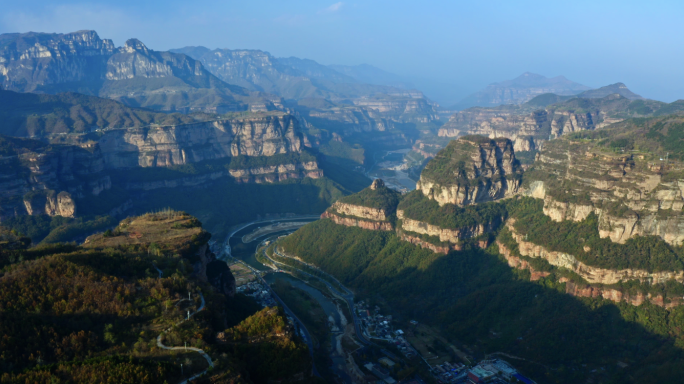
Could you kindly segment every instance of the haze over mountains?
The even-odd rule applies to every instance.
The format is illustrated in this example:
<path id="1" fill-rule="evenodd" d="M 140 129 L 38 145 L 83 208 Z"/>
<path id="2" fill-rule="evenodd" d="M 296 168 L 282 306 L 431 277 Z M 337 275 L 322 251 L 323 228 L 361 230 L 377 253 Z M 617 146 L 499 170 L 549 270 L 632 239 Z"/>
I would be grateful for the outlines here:
<path id="1" fill-rule="evenodd" d="M 594 89 L 560 76 L 549 78 L 529 71 L 514 79 L 493 83 L 449 109 L 439 105 L 405 78 L 369 65 L 325 65 L 307 58 L 274 56 L 260 49 L 210 49 L 199 45 L 157 52 L 133 37 L 120 47 L 88 30 L 69 33 L 12 33 L 0 35 L 0 288 L 0 384 L 32 382 L 182 382 L 190 373 L 206 373 L 197 383 L 373 383 L 492 382 L 586 383 L 670 383 L 684 376 L 684 100 L 667 103 L 646 99 L 619 82 Z M 257 303 L 276 306 L 270 285 L 288 305 L 287 313 L 271 308 L 256 313 Z M 170 353 L 164 345 L 187 344 Z"/>
<path id="2" fill-rule="evenodd" d="M 185 54 L 199 61 L 214 74 L 226 82 L 250 89 L 273 93 L 288 99 L 299 99 L 313 97 L 319 97 L 331 99 L 340 99 L 369 96 L 375 93 L 395 94 L 402 93 L 400 89 L 394 88 L 394 84 L 403 85 L 397 76 L 368 65 L 354 66 L 324 66 L 312 60 L 293 57 L 285 58 L 275 58 L 267 52 L 256 50 L 238 50 L 220 49 L 210 50 L 204 47 L 186 47 L 169 51 Z"/>

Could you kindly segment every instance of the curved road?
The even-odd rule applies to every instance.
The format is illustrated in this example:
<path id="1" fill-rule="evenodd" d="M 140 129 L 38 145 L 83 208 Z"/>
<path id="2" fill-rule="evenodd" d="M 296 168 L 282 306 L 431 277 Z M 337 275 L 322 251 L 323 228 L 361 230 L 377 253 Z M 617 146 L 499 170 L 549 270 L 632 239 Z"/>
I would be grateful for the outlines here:
<path id="1" fill-rule="evenodd" d="M 330 289 L 332 293 L 342 298 L 346 301 L 354 321 L 355 331 L 360 341 L 366 345 L 373 344 L 368 340 L 367 340 L 360 327 L 360 319 L 357 317 L 353 302 L 354 298 L 353 292 L 340 283 L 336 278 L 322 271 L 318 267 L 296 260 L 299 262 L 316 269 L 321 273 L 335 281 L 346 293 L 341 293 L 328 282 L 321 278 L 310 274 L 306 272 L 293 267 L 300 272 L 317 279 L 325 284 Z M 293 258 L 282 254 L 275 246 L 274 250 L 278 256 L 282 257 Z M 264 255 L 275 263 L 291 267 L 292 266 L 276 261 L 267 256 L 264 249 Z"/>
<path id="2" fill-rule="evenodd" d="M 263 278 L 260 272 L 241 260 L 234 258 L 230 253 L 230 247 L 227 240 L 226 245 L 226 251 L 229 257 L 230 257 L 237 262 L 250 269 L 253 273 L 270 291 L 273 297 L 275 297 L 282 306 L 288 315 L 295 319 L 303 331 L 305 340 L 309 349 L 312 362 L 312 370 L 315 376 L 322 378 L 315 365 L 314 356 L 313 340 L 308 330 L 302 321 L 298 318 L 272 289 L 268 283 Z M 231 236 L 236 232 L 236 230 Z"/>
<path id="3" fill-rule="evenodd" d="M 206 360 L 210 367 L 203 371 L 179 383 L 180 384 L 185 384 L 207 373 L 209 369 L 214 367 L 213 362 L 208 354 L 207 354 L 201 349 L 193 347 L 171 347 L 165 346 L 162 342 L 162 338 L 163 334 L 171 328 L 169 328 L 164 331 L 158 335 L 157 340 L 157 346 L 162 349 L 167 350 L 189 350 L 197 352 Z M 181 324 L 205 308 L 205 300 L 201 291 L 200 290 L 201 303 L 200 307 L 194 312 L 189 315 L 189 317 L 183 320 L 175 325 Z M 163 272 L 153 263 L 154 268 L 156 269 L 159 274 L 159 278 L 162 278 Z"/>

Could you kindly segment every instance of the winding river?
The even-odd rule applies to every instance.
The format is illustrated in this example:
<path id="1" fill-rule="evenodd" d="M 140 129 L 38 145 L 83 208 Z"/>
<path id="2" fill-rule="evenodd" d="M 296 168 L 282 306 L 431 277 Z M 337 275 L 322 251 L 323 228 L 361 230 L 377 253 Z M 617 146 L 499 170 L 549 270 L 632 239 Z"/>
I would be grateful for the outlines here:
<path id="1" fill-rule="evenodd" d="M 294 232 L 296 228 L 264 234 L 256 237 L 248 243 L 243 243 L 243 237 L 266 225 L 297 222 L 313 222 L 319 217 L 297 217 L 299 218 L 278 219 L 246 225 L 230 235 L 227 242 L 230 247 L 232 256 L 243 261 L 255 269 L 263 271 L 271 271 L 271 269 L 260 263 L 255 256 L 257 249 L 264 240 L 274 240 L 281 236 Z M 277 279 L 282 279 L 311 295 L 320 305 L 328 317 L 333 319 L 335 327 L 343 331 L 345 322 L 342 318 L 336 304 L 317 289 L 286 273 L 278 272 L 272 272 L 263 277 L 270 285 Z M 339 354 L 337 346 L 337 337 L 340 333 L 331 333 L 331 340 L 332 350 L 328 351 L 333 364 L 332 369 L 335 374 L 341 378 L 344 383 L 352 383 L 351 379 L 344 370 L 345 362 L 344 356 Z M 349 322 L 353 319 L 344 319 Z"/>

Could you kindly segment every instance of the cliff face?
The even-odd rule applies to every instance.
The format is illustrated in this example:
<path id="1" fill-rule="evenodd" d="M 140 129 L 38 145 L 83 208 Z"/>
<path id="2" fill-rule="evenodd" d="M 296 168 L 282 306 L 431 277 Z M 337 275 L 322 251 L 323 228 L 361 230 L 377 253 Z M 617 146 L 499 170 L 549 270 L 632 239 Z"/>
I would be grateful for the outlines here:
<path id="1" fill-rule="evenodd" d="M 360 219 L 355 217 L 346 217 L 340 216 L 326 210 L 321 216 L 321 218 L 326 218 L 330 219 L 337 224 L 347 226 L 351 226 L 358 227 L 369 230 L 373 230 L 392 231 L 393 227 L 391 223 L 387 222 L 372 221 Z"/>
<path id="2" fill-rule="evenodd" d="M 15 38 L 0 51 L 0 79 L 2 87 L 6 89 L 24 92 L 37 90 L 53 84 L 85 82 L 96 82 L 101 80 L 105 72 L 106 58 L 114 53 L 116 49 L 112 41 L 107 39 L 103 40 L 93 31 L 80 31 L 75 33 L 61 34 L 47 34 L 39 33 L 15 34 Z"/>
<path id="3" fill-rule="evenodd" d="M 569 220 L 581 221 L 594 211 L 599 217 L 599 233 L 601 237 L 608 238 L 615 242 L 622 243 L 635 236 L 657 235 L 672 245 L 681 245 L 684 241 L 684 217 L 678 214 L 684 206 L 684 181 L 678 178 L 684 167 L 677 163 L 671 163 L 665 166 L 665 162 L 645 154 L 618 154 L 596 144 L 570 140 L 561 140 L 550 145 L 538 155 L 534 172 L 529 174 L 529 185 L 525 193 L 534 197 L 544 199 L 544 213 L 555 221 Z"/>
<path id="4" fill-rule="evenodd" d="M 458 228 L 445 228 L 405 217 L 403 210 L 397 210 L 397 216 L 401 221 L 401 229 L 411 232 L 436 237 L 442 242 L 448 242 L 454 244 L 458 244 L 463 240 L 479 236 L 493 231 L 500 226 L 502 220 L 495 220 L 486 224 L 480 224 Z"/>
<path id="5" fill-rule="evenodd" d="M 301 135 L 298 130 L 297 121 L 290 115 L 277 114 L 248 118 L 230 119 L 184 125 L 108 131 L 98 140 L 108 168 L 121 168 L 137 166 L 148 167 L 177 165 L 233 156 L 268 156 L 300 151 L 302 144 Z"/>
<path id="6" fill-rule="evenodd" d="M 384 183 L 381 179 L 375 179 L 369 188 L 363 190 L 357 194 L 345 197 L 338 201 L 322 214 L 321 218 L 330 218 L 337 224 L 349 226 L 355 226 L 367 229 L 388 231 L 394 229 L 392 222 L 395 215 L 396 209 L 399 199 L 399 193 L 386 187 Z"/>
<path id="7" fill-rule="evenodd" d="M 606 112 L 599 109 L 579 112 L 551 108 L 524 113 L 527 108 L 520 108 L 512 106 L 505 106 L 497 108 L 473 108 L 454 114 L 446 124 L 440 128 L 438 135 L 442 137 L 455 137 L 466 134 L 473 134 L 486 136 L 492 138 L 508 138 L 512 140 L 516 151 L 524 151 L 542 149 L 545 142 L 552 138 L 556 138 L 569 133 L 585 130 L 594 130 L 622 120 L 622 119 L 608 117 Z"/>
<path id="8" fill-rule="evenodd" d="M 243 88 L 226 84 L 207 71 L 200 62 L 181 54 L 152 51 L 137 39 L 129 39 L 123 47 L 116 48 L 110 40 L 103 40 L 93 31 L 79 31 L 67 34 L 46 34 L 42 33 L 6 34 L 1 37 L 4 43 L 0 51 L 0 86 L 4 89 L 22 92 L 38 92 L 53 93 L 73 91 L 117 99 L 131 106 L 139 106 L 168 111 L 201 111 L 223 113 L 230 111 L 257 110 L 270 110 L 280 106 L 280 98 L 250 91 Z"/>
<path id="9" fill-rule="evenodd" d="M 0 220 L 26 214 L 31 215 L 46 214 L 52 216 L 73 217 L 76 213 L 75 198 L 93 195 L 97 196 L 103 191 L 111 188 L 111 178 L 103 171 L 104 163 L 97 147 L 89 146 L 82 147 L 70 146 L 49 146 L 37 141 L 0 137 L 0 141 L 9 146 L 10 150 L 0 160 Z"/>
<path id="10" fill-rule="evenodd" d="M 538 257 L 543 259 L 553 266 L 564 268 L 572 271 L 576 273 L 589 283 L 605 284 L 608 285 L 631 280 L 653 283 L 664 283 L 670 280 L 674 280 L 678 282 L 684 282 L 684 271 L 675 271 L 649 272 L 644 270 L 632 269 L 623 269 L 617 270 L 601 268 L 590 266 L 577 260 L 576 256 L 561 252 L 549 251 L 544 247 L 524 240 L 525 237 L 515 232 L 510 218 L 506 225 L 512 236 L 517 242 L 520 255 L 530 257 Z M 502 254 L 511 253 L 504 245 L 499 244 Z"/>
<path id="11" fill-rule="evenodd" d="M 357 99 L 353 101 L 355 105 L 364 107 L 379 113 L 384 117 L 399 122 L 407 122 L 428 123 L 438 119 L 434 103 L 431 103 L 420 94 L 420 97 L 401 97 L 397 96 L 369 97 Z"/>
<path id="12" fill-rule="evenodd" d="M 662 114 L 669 114 L 681 111 L 682 106 L 676 103 L 668 104 L 652 100 L 645 100 L 629 91 L 622 83 L 582 93 L 573 98 L 551 95 L 543 95 L 524 104 L 518 105 L 504 105 L 496 107 L 474 107 L 453 114 L 448 122 L 440 128 L 438 135 L 442 137 L 456 137 L 469 134 L 480 134 L 491 138 L 504 137 L 513 139 L 516 151 L 542 149 L 546 141 L 573 132 L 599 129 L 632 117 L 644 117 Z"/>
<path id="13" fill-rule="evenodd" d="M 436 201 L 441 205 L 448 204 L 465 205 L 495 200 L 510 196 L 516 193 L 519 187 L 522 171 L 515 157 L 512 141 L 505 139 L 491 140 L 478 136 L 468 136 L 453 141 L 433 159 L 426 166 L 416 187 L 427 197 Z"/>
<path id="14" fill-rule="evenodd" d="M 647 301 L 659 306 L 667 308 L 672 308 L 682 304 L 682 300 L 678 298 L 672 298 L 666 303 L 662 295 L 654 295 L 638 291 L 632 294 L 617 289 L 600 286 L 594 286 L 586 284 L 578 284 L 566 278 L 560 278 L 559 283 L 565 283 L 565 293 L 578 297 L 601 298 L 615 302 L 625 302 L 631 305 L 638 306 Z M 537 271 L 526 261 L 514 255 L 501 243 L 497 242 L 501 254 L 512 268 L 530 270 L 530 279 L 534 281 L 550 275 L 550 272 Z"/>

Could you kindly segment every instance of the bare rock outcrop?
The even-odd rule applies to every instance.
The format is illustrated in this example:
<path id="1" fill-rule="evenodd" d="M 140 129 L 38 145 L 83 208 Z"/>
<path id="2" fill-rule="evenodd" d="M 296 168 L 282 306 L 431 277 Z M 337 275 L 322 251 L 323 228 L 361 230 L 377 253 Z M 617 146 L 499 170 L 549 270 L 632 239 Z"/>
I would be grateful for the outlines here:
<path id="1" fill-rule="evenodd" d="M 331 212 L 326 211 L 320 217 L 324 219 L 326 218 L 330 219 L 337 224 L 347 226 L 352 226 L 370 230 L 392 231 L 394 229 L 391 223 L 383 221 L 375 221 L 365 220 L 354 217 L 343 217 L 335 214 Z"/>
<path id="2" fill-rule="evenodd" d="M 454 244 L 459 244 L 463 240 L 475 237 L 492 232 L 501 224 L 501 220 L 496 220 L 485 224 L 481 224 L 459 228 L 445 228 L 405 217 L 403 210 L 397 210 L 397 216 L 401 221 L 401 229 L 405 231 L 431 236 L 438 237 L 441 242 L 446 242 Z"/>
<path id="3" fill-rule="evenodd" d="M 594 286 L 587 284 L 580 284 L 573 282 L 566 278 L 560 278 L 558 282 L 565 283 L 565 293 L 578 297 L 601 298 L 618 303 L 625 302 L 631 305 L 638 306 L 647 301 L 659 306 L 666 308 L 672 308 L 680 305 L 684 302 L 678 298 L 672 298 L 666 303 L 662 295 L 653 295 L 649 293 L 645 294 L 640 291 L 633 294 L 616 289 L 602 286 Z M 547 277 L 551 273 L 536 270 L 525 260 L 515 256 L 501 243 L 497 242 L 501 253 L 511 267 L 530 271 L 530 280 L 535 281 L 543 277 Z"/>
<path id="4" fill-rule="evenodd" d="M 498 139 L 494 140 L 479 136 L 466 136 L 453 141 L 427 164 L 416 187 L 427 197 L 436 201 L 441 205 L 450 203 L 461 206 L 500 199 L 514 195 L 518 191 L 521 176 L 523 171 L 515 157 L 512 141 L 505 139 Z"/>
<path id="5" fill-rule="evenodd" d="M 108 168 L 122 168 L 138 166 L 147 167 L 179 165 L 207 160 L 241 156 L 270 156 L 300 151 L 302 147 L 302 140 L 296 119 L 292 115 L 282 114 L 267 114 L 269 115 L 232 119 L 228 119 L 175 126 L 156 126 L 144 128 L 109 131 L 98 141 Z"/>
<path id="6" fill-rule="evenodd" d="M 599 235 L 604 238 L 610 238 L 613 242 L 622 243 L 633 237 L 653 235 L 658 236 L 668 243 L 677 246 L 684 243 L 684 215 L 676 214 L 684 208 L 684 181 L 679 175 L 684 169 L 680 163 L 671 163 L 666 166 L 662 160 L 637 154 L 617 154 L 595 144 L 563 139 L 547 146 L 537 157 L 534 172 L 526 174 L 529 182 L 524 194 L 544 200 L 544 213 L 556 222 L 565 220 L 582 221 L 592 213 L 599 215 Z"/>
<path id="7" fill-rule="evenodd" d="M 104 163 L 98 148 L 86 145 L 82 147 L 61 145 L 51 146 L 32 140 L 16 140 L 3 138 L 8 145 L 11 155 L 0 158 L 0 220 L 23 215 L 43 215 L 72 217 L 76 215 L 77 199 L 87 196 L 96 196 L 111 188 L 111 180 L 104 170 Z"/>
<path id="8" fill-rule="evenodd" d="M 375 179 L 369 187 L 354 195 L 348 196 L 341 199 L 332 205 L 321 217 L 331 219 L 337 224 L 349 226 L 355 226 L 367 229 L 390 231 L 395 229 L 393 224 L 400 193 L 388 188 L 381 179 Z"/>
<path id="9" fill-rule="evenodd" d="M 28 215 L 39 215 L 44 214 L 50 216 L 74 217 L 76 212 L 76 206 L 70 194 L 64 191 L 57 193 L 51 190 L 46 190 L 28 194 L 24 198 L 23 202 Z"/>
<path id="10" fill-rule="evenodd" d="M 513 226 L 513 222 L 509 220 L 506 225 L 512 236 L 518 244 L 518 252 L 523 256 L 535 258 L 541 258 L 545 260 L 550 264 L 554 266 L 567 269 L 576 273 L 589 283 L 593 283 L 610 285 L 631 280 L 635 280 L 654 284 L 659 283 L 664 283 L 671 280 L 684 283 L 684 271 L 673 271 L 651 272 L 645 270 L 633 269 L 625 269 L 615 270 L 590 266 L 580 261 L 573 255 L 567 253 L 549 250 L 541 245 L 526 241 L 522 235 L 518 234 Z M 501 243 L 499 246 L 501 254 L 510 254 L 510 251 Z"/>

